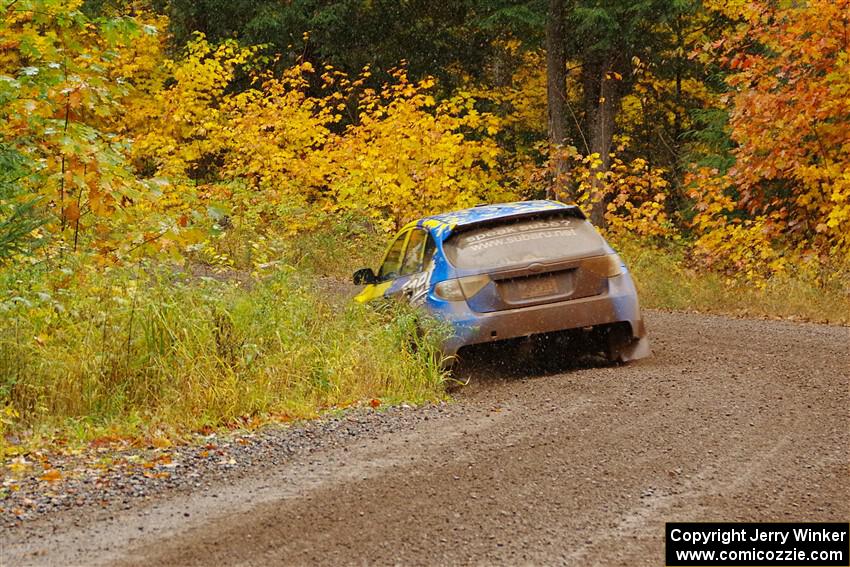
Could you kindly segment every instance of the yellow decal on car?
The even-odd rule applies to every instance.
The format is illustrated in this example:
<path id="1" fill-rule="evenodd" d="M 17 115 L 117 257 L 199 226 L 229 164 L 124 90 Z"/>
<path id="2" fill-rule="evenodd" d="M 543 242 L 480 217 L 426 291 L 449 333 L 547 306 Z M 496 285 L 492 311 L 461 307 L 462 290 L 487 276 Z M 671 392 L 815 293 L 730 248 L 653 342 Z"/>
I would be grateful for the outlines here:
<path id="1" fill-rule="evenodd" d="M 366 286 L 354 299 L 359 303 L 365 303 L 383 297 L 385 293 L 389 288 L 393 281 L 387 281 L 377 284 L 371 284 Z"/>

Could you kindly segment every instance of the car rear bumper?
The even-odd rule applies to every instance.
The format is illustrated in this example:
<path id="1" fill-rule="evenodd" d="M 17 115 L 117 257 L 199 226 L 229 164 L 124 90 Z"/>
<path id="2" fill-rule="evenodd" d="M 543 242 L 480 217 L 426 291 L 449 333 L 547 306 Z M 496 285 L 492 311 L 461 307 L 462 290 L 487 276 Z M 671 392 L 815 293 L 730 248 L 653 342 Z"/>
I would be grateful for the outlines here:
<path id="1" fill-rule="evenodd" d="M 454 355 L 461 347 L 477 344 L 571 329 L 590 327 L 626 322 L 630 324 L 633 338 L 625 347 L 622 360 L 630 360 L 647 356 L 649 352 L 645 329 L 634 285 L 628 273 L 608 279 L 608 291 L 602 294 L 579 299 L 487 313 L 473 312 L 464 305 L 447 313 L 442 311 L 441 315 L 453 325 L 456 334 L 444 343 L 443 351 L 448 356 Z"/>

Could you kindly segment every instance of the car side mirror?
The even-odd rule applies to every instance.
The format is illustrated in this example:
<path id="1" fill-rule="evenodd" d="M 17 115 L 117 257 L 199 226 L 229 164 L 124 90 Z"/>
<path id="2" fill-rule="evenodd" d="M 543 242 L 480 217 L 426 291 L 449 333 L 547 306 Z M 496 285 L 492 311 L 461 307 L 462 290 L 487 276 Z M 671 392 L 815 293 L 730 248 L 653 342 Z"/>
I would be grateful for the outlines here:
<path id="1" fill-rule="evenodd" d="M 364 268 L 356 271 L 353 275 L 353 282 L 355 285 L 372 284 L 378 283 L 378 279 L 371 268 Z"/>

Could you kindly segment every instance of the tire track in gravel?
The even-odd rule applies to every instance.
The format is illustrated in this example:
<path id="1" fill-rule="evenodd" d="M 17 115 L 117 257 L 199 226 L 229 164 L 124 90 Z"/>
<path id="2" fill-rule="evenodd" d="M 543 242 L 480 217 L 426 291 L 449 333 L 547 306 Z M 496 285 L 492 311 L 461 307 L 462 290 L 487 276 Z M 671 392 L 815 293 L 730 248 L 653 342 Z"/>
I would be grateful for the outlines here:
<path id="1" fill-rule="evenodd" d="M 512 360 L 512 353 L 495 353 L 494 360 L 467 369 L 473 380 L 448 412 L 405 428 L 356 437 L 341 444 L 247 476 L 238 486 L 218 486 L 212 495 L 163 496 L 146 507 L 147 516 L 134 510 L 79 528 L 69 528 L 61 516 L 43 524 L 57 532 L 39 538 L 28 531 L 17 541 L 13 533 L 0 536 L 11 564 L 233 565 L 372 564 L 438 565 L 481 564 L 663 565 L 663 528 L 666 521 L 848 521 L 850 511 L 850 328 L 652 312 L 647 314 L 655 357 L 618 368 L 569 362 L 539 370 Z"/>

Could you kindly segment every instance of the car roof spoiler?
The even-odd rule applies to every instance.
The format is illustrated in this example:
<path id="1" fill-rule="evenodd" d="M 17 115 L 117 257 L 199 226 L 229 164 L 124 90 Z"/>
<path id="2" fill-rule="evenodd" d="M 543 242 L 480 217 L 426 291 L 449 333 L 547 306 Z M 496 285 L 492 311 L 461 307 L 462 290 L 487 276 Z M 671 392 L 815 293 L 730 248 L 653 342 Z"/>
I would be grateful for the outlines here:
<path id="1" fill-rule="evenodd" d="M 511 222 L 521 220 L 546 219 L 563 217 L 575 218 L 581 220 L 587 220 L 587 217 L 579 207 L 574 205 L 566 205 L 562 207 L 529 211 L 518 211 L 514 213 L 508 213 L 495 217 L 481 219 L 456 225 L 452 229 L 446 237 L 473 229 L 477 229 L 488 226 L 503 224 L 507 221 Z"/>

